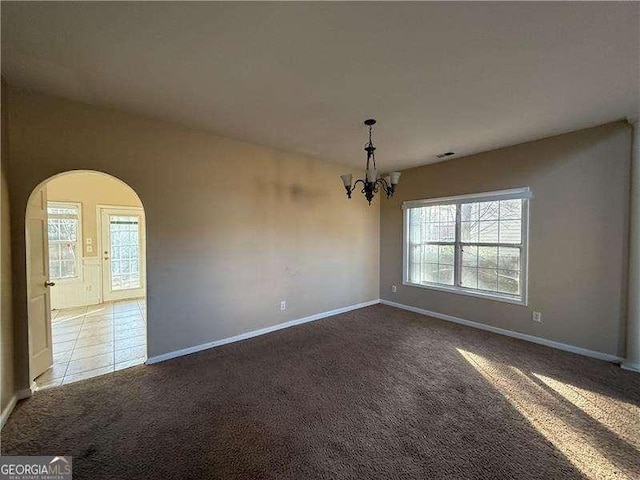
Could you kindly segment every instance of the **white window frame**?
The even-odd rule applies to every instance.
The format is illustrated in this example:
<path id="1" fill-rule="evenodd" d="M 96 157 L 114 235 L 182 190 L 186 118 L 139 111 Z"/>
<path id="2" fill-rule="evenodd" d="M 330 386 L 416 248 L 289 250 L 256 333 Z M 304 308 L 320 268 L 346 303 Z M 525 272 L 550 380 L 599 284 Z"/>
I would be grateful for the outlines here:
<path id="1" fill-rule="evenodd" d="M 73 207 L 77 209 L 78 213 L 78 229 L 76 243 L 76 250 L 77 254 L 76 259 L 76 268 L 77 276 L 73 277 L 57 278 L 51 278 L 51 280 L 62 283 L 72 283 L 83 282 L 83 235 L 82 212 L 82 204 L 78 202 L 47 201 L 47 227 L 49 218 L 48 207 L 50 206 L 54 208 L 58 207 L 61 208 L 66 208 Z M 47 251 L 47 258 L 49 262 L 49 251 Z"/>
<path id="2" fill-rule="evenodd" d="M 409 201 L 403 202 L 403 285 L 464 295 L 526 306 L 528 305 L 528 245 L 529 223 L 529 205 L 532 194 L 529 187 L 465 195 Z M 518 246 L 522 249 L 520 275 L 521 295 L 517 296 L 502 293 L 466 288 L 460 285 L 462 260 L 462 248 L 465 243 L 460 240 L 461 228 L 460 224 L 461 220 L 460 209 L 460 204 L 522 198 L 521 242 Z M 419 284 L 409 282 L 408 268 L 409 264 L 409 248 L 408 250 L 409 228 L 408 214 L 411 208 L 436 205 L 456 205 L 454 285 L 451 286 L 433 283 Z M 500 243 L 486 243 L 472 242 L 470 244 L 484 246 L 502 246 Z"/>

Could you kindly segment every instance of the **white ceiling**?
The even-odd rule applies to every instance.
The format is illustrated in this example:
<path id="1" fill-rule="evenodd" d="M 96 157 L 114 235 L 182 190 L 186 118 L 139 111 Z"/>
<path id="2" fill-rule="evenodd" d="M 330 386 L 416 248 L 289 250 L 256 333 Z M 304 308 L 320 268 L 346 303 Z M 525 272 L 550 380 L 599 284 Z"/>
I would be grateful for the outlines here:
<path id="1" fill-rule="evenodd" d="M 2 74 L 10 85 L 46 92 L 86 102 L 120 108 L 205 129 L 242 140 L 326 158 L 363 167 L 366 132 L 361 121 L 372 116 L 379 120 L 374 133 L 379 169 L 386 170 L 436 162 L 435 154 L 451 150 L 460 156 L 617 120 L 640 113 L 640 3 L 190 3 L 2 3 Z"/>

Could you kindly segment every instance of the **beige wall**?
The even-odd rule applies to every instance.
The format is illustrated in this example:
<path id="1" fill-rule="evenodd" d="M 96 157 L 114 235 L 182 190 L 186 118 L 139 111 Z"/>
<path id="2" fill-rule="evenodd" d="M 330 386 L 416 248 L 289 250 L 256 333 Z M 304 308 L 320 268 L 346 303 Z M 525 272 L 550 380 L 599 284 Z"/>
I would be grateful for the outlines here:
<path id="1" fill-rule="evenodd" d="M 3 411 L 15 392 L 14 388 L 13 335 L 13 325 L 11 297 L 12 293 L 11 284 L 11 261 L 10 236 L 9 199 L 5 173 L 2 169 L 1 178 L 1 207 L 1 223 L 0 230 L 1 244 L 0 248 L 1 264 L 0 308 L 1 322 L 1 344 L 2 352 L 1 356 L 2 366 L 1 372 L 2 378 L 1 407 Z"/>
<path id="2" fill-rule="evenodd" d="M 362 198 L 347 200 L 339 178 L 345 167 L 228 139 L 166 123 L 43 95 L 34 95 L 12 90 L 9 97 L 10 176 L 14 265 L 14 306 L 17 319 L 16 344 L 25 354 L 19 356 L 18 379 L 27 379 L 24 215 L 27 198 L 38 183 L 60 172 L 79 169 L 103 171 L 123 180 L 135 190 L 144 204 L 147 230 L 148 327 L 148 352 L 151 357 L 298 318 L 379 298 L 379 212 L 377 203 L 370 208 Z M 289 302 L 286 313 L 279 310 L 280 300 Z"/>
<path id="3" fill-rule="evenodd" d="M 622 355 L 626 272 L 630 128 L 622 122 L 405 171 L 395 198 L 370 207 L 358 196 L 347 202 L 338 175 L 350 169 L 317 160 L 240 142 L 167 123 L 51 97 L 12 90 L 8 99 L 10 155 L 8 176 L 11 198 L 17 379 L 25 384 L 28 369 L 24 253 L 24 210 L 28 196 L 39 183 L 61 172 L 81 169 L 103 171 L 123 180 L 137 192 L 145 207 L 147 226 L 149 337 L 150 357 L 344 306 L 381 298 L 615 355 Z M 530 214 L 529 307 L 402 286 L 402 201 L 520 187 L 530 186 L 534 194 Z M 531 322 L 532 310 L 543 312 L 543 324 Z M 279 300 L 288 300 L 289 310 L 279 312 Z M 390 284 L 399 285 L 397 294 L 390 294 Z"/>
<path id="4" fill-rule="evenodd" d="M 625 123 L 616 123 L 405 171 L 396 198 L 381 205 L 381 298 L 388 300 L 618 356 L 623 355 L 627 268 L 630 155 L 630 127 Z M 488 300 L 402 285 L 402 201 L 489 191 L 526 186 L 531 187 L 534 197 L 530 204 L 529 275 L 529 306 L 525 307 Z M 543 324 L 531 322 L 531 313 L 535 310 L 543 313 Z M 391 293 L 391 284 L 398 285 L 397 293 Z"/>
<path id="5" fill-rule="evenodd" d="M 0 248 L 1 264 L 0 308 L 1 322 L 1 345 L 2 351 L 1 358 L 2 364 L 1 401 L 2 411 L 6 407 L 15 392 L 14 388 L 13 333 L 11 274 L 10 224 L 9 213 L 9 199 L 5 173 L 3 168 L 1 175 L 1 223 L 0 230 L 1 244 Z"/>
<path id="6" fill-rule="evenodd" d="M 96 209 L 97 205 L 108 205 L 142 207 L 141 203 L 135 192 L 129 187 L 117 179 L 99 173 L 77 172 L 76 173 L 63 175 L 53 179 L 46 184 L 48 201 L 68 202 L 82 203 L 82 231 L 85 256 L 98 256 L 98 251 Z M 87 251 L 86 238 L 92 238 L 92 252 Z"/>
<path id="7" fill-rule="evenodd" d="M 7 124 L 5 116 L 5 84 L 2 80 L 2 118 L 1 125 L 2 133 L 0 169 L 0 305 L 0 331 L 1 339 L 0 343 L 1 375 L 1 406 L 2 412 L 9 403 L 15 392 L 14 383 L 14 345 L 12 303 L 10 225 L 9 197 L 6 178 L 7 150 L 6 134 L 7 130 Z"/>

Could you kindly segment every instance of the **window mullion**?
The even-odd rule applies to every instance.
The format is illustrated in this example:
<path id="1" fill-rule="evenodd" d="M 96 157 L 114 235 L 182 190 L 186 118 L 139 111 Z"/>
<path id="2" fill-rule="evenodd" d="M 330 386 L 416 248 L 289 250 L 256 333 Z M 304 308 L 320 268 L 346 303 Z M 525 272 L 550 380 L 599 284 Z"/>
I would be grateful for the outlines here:
<path id="1" fill-rule="evenodd" d="M 454 285 L 460 288 L 461 284 L 461 270 L 462 258 L 461 235 L 461 205 L 459 202 L 456 206 L 456 215 L 455 238 L 454 267 Z"/>

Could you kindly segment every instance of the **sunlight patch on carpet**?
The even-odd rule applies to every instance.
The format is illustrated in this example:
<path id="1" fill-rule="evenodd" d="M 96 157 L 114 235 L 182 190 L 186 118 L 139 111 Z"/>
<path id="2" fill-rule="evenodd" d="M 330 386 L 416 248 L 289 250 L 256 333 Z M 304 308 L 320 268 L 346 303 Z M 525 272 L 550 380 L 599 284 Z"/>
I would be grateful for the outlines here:
<path id="1" fill-rule="evenodd" d="M 501 393 L 508 402 L 516 408 L 521 415 L 583 474 L 589 478 L 608 479 L 635 478 L 633 458 L 624 458 L 630 448 L 636 449 L 612 433 L 607 441 L 601 441 L 598 434 L 602 434 L 605 429 L 601 425 L 561 396 L 538 384 L 520 370 L 510 365 L 488 359 L 474 353 L 458 348 L 456 350 L 494 387 Z"/>
<path id="2" fill-rule="evenodd" d="M 624 440 L 640 449 L 640 437 L 637 430 L 640 419 L 640 408 L 628 403 L 574 386 L 534 372 L 533 375 L 560 395 Z M 601 407 L 602 404 L 606 404 L 608 411 Z"/>

